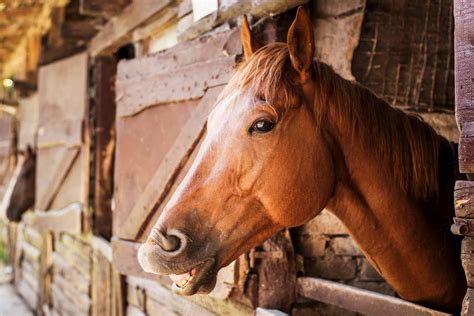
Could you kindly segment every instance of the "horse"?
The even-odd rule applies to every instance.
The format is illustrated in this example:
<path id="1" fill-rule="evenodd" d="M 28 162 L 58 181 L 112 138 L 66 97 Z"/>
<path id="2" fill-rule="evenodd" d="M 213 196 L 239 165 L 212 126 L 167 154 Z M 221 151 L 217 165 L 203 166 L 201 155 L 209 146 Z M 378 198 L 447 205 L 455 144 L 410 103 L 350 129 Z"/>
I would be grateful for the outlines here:
<path id="1" fill-rule="evenodd" d="M 7 219 L 13 222 L 20 222 L 23 214 L 34 205 L 35 199 L 35 183 L 36 161 L 36 153 L 29 145 L 25 151 L 26 152 L 20 153 L 20 158 L 12 178 L 9 184 L 6 192 L 2 200 L 1 212 L 6 215 Z"/>
<path id="2" fill-rule="evenodd" d="M 301 7 L 287 34 L 287 43 L 271 43 L 263 46 L 255 40 L 244 18 L 241 33 L 244 57 L 208 118 L 205 136 L 190 169 L 170 199 L 148 237 L 138 250 L 138 260 L 144 271 L 169 276 L 174 281 L 173 290 L 183 296 L 209 292 L 215 287 L 217 271 L 281 230 L 304 224 L 326 209 L 336 215 L 344 224 L 371 264 L 403 299 L 446 312 L 459 312 L 467 286 L 460 259 L 460 241 L 449 231 L 453 213 L 453 195 L 455 180 L 464 178 L 457 169 L 457 146 L 437 133 L 419 117 L 396 109 L 359 84 L 343 79 L 327 65 L 313 60 L 315 47 L 311 21 Z"/>

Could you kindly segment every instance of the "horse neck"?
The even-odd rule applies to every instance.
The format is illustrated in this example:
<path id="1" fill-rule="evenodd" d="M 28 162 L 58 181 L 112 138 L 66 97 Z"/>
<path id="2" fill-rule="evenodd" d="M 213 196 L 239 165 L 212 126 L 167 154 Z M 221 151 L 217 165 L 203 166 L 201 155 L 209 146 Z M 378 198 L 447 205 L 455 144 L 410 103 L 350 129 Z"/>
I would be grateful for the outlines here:
<path id="1" fill-rule="evenodd" d="M 328 126 L 326 135 L 332 149 L 337 177 L 334 196 L 327 207 L 331 211 L 343 222 L 370 262 L 396 291 L 404 298 L 442 309 L 453 311 L 458 308 L 465 290 L 465 280 L 458 254 L 455 249 L 453 236 L 449 232 L 450 215 L 443 211 L 432 209 L 425 210 L 428 204 L 415 199 L 399 188 L 390 175 L 389 166 L 383 165 L 373 146 L 369 146 L 357 137 L 352 136 L 347 126 L 334 117 L 341 114 L 329 110 L 327 120 Z M 385 115 L 390 115 L 390 107 Z M 377 146 L 387 145 L 381 143 Z"/>

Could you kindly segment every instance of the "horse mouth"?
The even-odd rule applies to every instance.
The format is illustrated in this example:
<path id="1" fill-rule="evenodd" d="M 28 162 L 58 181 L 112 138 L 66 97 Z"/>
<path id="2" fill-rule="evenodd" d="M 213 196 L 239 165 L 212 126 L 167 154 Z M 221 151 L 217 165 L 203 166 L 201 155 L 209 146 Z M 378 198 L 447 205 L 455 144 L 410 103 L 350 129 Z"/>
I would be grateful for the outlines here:
<path id="1" fill-rule="evenodd" d="M 205 294 L 210 292 L 214 288 L 216 280 L 215 262 L 214 258 L 209 258 L 199 263 L 185 273 L 173 274 L 168 275 L 173 282 L 172 288 L 173 292 L 178 294 L 187 296 L 196 294 L 197 293 Z"/>

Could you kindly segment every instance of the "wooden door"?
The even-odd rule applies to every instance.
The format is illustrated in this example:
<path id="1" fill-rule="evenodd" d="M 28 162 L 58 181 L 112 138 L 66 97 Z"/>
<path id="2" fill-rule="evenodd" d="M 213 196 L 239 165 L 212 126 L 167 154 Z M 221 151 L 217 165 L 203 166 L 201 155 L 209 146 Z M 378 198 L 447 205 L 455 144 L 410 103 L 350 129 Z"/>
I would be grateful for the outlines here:
<path id="1" fill-rule="evenodd" d="M 35 209 L 40 210 L 37 214 L 37 224 L 46 229 L 76 233 L 81 231 L 81 216 L 87 206 L 89 173 L 89 153 L 87 131 L 87 114 L 88 97 L 87 93 L 88 59 L 87 53 L 82 53 L 42 67 L 39 71 L 39 104 L 40 108 L 37 141 L 36 196 Z"/>

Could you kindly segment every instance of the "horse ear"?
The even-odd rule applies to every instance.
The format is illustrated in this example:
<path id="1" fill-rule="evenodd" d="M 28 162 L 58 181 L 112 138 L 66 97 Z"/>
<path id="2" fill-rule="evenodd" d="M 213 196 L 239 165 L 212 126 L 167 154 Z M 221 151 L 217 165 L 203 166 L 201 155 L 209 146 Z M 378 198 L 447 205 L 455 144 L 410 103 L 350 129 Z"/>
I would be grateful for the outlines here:
<path id="1" fill-rule="evenodd" d="M 34 151 L 30 144 L 28 144 L 27 147 L 25 154 L 27 157 L 32 156 L 34 156 Z"/>
<path id="2" fill-rule="evenodd" d="M 256 51 L 262 46 L 252 35 L 247 19 L 248 18 L 244 15 L 242 20 L 241 33 L 241 38 L 243 49 L 245 59 L 246 59 L 250 58 L 252 54 Z"/>
<path id="3" fill-rule="evenodd" d="M 303 82 L 307 81 L 310 77 L 311 68 L 313 61 L 314 51 L 315 49 L 313 31 L 310 19 L 309 18 L 303 7 L 300 6 L 297 11 L 297 15 L 288 32 L 287 41 L 291 62 L 294 69 L 298 71 Z"/>

